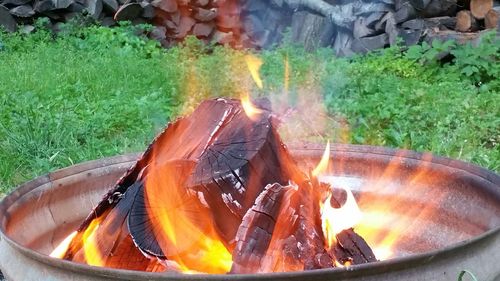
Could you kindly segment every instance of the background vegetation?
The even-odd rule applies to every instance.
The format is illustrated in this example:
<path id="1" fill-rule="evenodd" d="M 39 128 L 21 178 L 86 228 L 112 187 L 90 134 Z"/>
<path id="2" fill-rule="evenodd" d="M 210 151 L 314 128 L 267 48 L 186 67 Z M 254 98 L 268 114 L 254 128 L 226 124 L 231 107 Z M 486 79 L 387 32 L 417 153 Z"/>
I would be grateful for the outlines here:
<path id="1" fill-rule="evenodd" d="M 45 29 L 41 20 L 35 34 L 0 34 L 0 192 L 6 192 L 16 185 L 43 173 L 79 162 L 143 149 L 167 121 L 193 108 L 199 100 L 209 97 L 238 95 L 249 76 L 244 60 L 246 53 L 222 47 L 206 46 L 191 38 L 182 46 L 166 50 L 141 35 L 148 26 L 134 27 L 126 25 L 112 29 L 94 26 L 83 28 L 70 24 L 56 37 Z M 264 61 L 261 71 L 265 87 L 259 94 L 283 92 L 286 73 L 285 60 L 289 66 L 288 84 L 291 100 L 304 93 L 304 89 L 311 89 L 322 96 L 330 115 L 348 128 L 347 133 L 339 134 L 334 130 L 330 138 L 339 142 L 380 145 L 424 151 L 472 162 L 495 171 L 500 171 L 500 64 L 500 45 L 493 36 L 489 36 L 477 47 L 455 45 L 451 43 L 415 46 L 407 50 L 393 48 L 355 58 L 335 58 L 328 49 L 310 53 L 290 43 L 258 54 Z M 438 60 L 444 50 L 450 53 L 444 60 Z"/>

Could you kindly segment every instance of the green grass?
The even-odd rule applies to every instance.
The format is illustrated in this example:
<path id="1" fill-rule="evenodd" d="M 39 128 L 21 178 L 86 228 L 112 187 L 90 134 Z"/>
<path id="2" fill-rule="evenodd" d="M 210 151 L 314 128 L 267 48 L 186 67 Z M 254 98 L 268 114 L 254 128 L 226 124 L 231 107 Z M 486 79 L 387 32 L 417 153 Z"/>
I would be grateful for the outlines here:
<path id="1" fill-rule="evenodd" d="M 56 38 L 42 29 L 30 36 L 0 34 L 0 193 L 9 191 L 14 186 L 38 175 L 82 161 L 134 151 L 141 151 L 167 121 L 193 108 L 201 99 L 219 96 L 236 96 L 253 85 L 244 60 L 246 53 L 221 47 L 205 46 L 191 39 L 183 46 L 164 51 L 155 43 L 135 34 L 137 30 L 128 26 L 112 29 L 98 27 L 78 28 L 68 26 L 66 33 Z M 305 95 L 322 97 L 332 120 L 328 138 L 338 142 L 380 145 L 426 151 L 472 162 L 496 171 L 500 170 L 500 116 L 499 45 L 490 38 L 481 46 L 484 56 L 467 59 L 473 55 L 472 48 L 447 45 L 422 46 L 404 52 L 395 47 L 381 53 L 348 59 L 335 59 L 327 49 L 309 53 L 290 44 L 259 54 L 264 61 L 261 71 L 265 87 L 256 93 L 273 96 L 283 92 L 285 71 L 284 61 L 288 60 L 290 67 L 289 100 L 294 101 Z M 434 50 L 451 49 L 456 59 L 444 65 L 435 60 Z"/>

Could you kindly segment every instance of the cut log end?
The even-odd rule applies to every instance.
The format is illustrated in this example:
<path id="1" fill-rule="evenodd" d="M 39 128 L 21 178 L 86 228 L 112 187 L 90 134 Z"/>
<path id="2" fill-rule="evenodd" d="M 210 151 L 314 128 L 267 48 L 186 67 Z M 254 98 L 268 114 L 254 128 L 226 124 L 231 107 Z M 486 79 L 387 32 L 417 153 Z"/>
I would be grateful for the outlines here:
<path id="1" fill-rule="evenodd" d="M 486 15 L 493 7 L 493 0 L 470 0 L 470 9 L 473 16 L 477 19 L 484 19 Z"/>
<path id="2" fill-rule="evenodd" d="M 493 29 L 498 28 L 496 29 L 500 30 L 500 7 L 496 7 L 498 8 L 491 9 L 485 16 L 484 22 L 485 24 L 485 28 L 488 29 Z"/>
<path id="3" fill-rule="evenodd" d="M 457 31 L 464 32 L 468 32 L 475 31 L 479 29 L 479 26 L 476 20 L 470 11 L 466 10 L 461 10 L 463 11 L 458 12 L 456 18 L 456 23 L 455 30 Z"/>

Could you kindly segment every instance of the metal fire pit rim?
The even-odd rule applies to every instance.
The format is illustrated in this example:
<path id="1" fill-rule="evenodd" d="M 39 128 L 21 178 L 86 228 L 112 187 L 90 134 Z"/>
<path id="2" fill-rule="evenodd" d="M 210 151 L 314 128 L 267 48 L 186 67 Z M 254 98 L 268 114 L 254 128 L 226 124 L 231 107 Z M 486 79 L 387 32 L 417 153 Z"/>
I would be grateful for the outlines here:
<path id="1" fill-rule="evenodd" d="M 335 274 L 340 278 L 361 276 L 372 272 L 381 273 L 396 271 L 421 265 L 433 262 L 434 259 L 438 259 L 452 254 L 456 251 L 465 251 L 495 236 L 500 230 L 500 226 L 482 234 L 438 250 L 370 263 L 341 268 L 321 269 L 305 271 L 265 273 L 245 274 L 184 274 L 172 272 L 158 273 L 101 267 L 97 267 L 54 258 L 26 248 L 18 244 L 3 233 L 0 236 L 8 243 L 22 253 L 46 265 L 63 269 L 79 273 L 87 273 L 90 271 L 95 275 L 103 277 L 124 278 L 135 281 L 147 279 L 147 280 L 158 281 L 167 280 L 164 278 L 175 278 L 175 280 L 236 280 L 241 279 L 248 280 L 249 277 L 257 277 L 262 280 L 273 280 L 277 278 L 297 277 L 318 275 L 322 276 L 326 273 L 331 274 Z"/>
<path id="2" fill-rule="evenodd" d="M 174 278 L 180 280 L 235 280 L 256 277 L 260 279 L 268 279 L 307 276 L 329 273 L 336 274 L 340 277 L 353 277 L 373 271 L 382 272 L 400 270 L 420 264 L 426 264 L 437 258 L 446 256 L 458 250 L 465 250 L 492 237 L 500 231 L 500 226 L 474 237 L 434 251 L 411 255 L 368 264 L 357 265 L 346 268 L 323 269 L 308 271 L 229 275 L 205 274 L 186 275 L 175 273 L 156 273 L 119 269 L 96 267 L 53 258 L 22 246 L 6 234 L 4 230 L 5 226 L 3 219 L 0 228 L 0 237 L 17 250 L 34 259 L 49 266 L 56 267 L 75 272 L 87 272 L 91 270 L 94 274 L 104 277 L 113 277 L 134 278 L 132 280 L 141 280 L 145 278 L 152 280 L 165 280 L 165 278 Z M 495 185 L 500 186 L 500 176 L 494 172 L 478 166 L 458 160 L 442 157 L 429 153 L 422 153 L 413 151 L 383 147 L 360 145 L 348 145 L 340 144 L 332 146 L 331 151 L 343 153 L 356 153 L 361 154 L 365 153 L 376 154 L 381 156 L 407 158 L 420 161 L 425 161 L 447 166 L 467 172 L 484 179 Z M 36 178 L 19 186 L 0 202 L 0 213 L 4 214 L 8 207 L 20 197 L 41 185 L 68 176 L 67 172 L 71 168 L 72 174 L 89 172 L 102 167 L 116 165 L 121 165 L 135 162 L 141 153 L 132 153 L 123 155 L 88 161 L 58 170 Z M 290 146 L 293 155 L 310 156 L 317 150 L 325 150 L 321 145 L 312 144 L 299 147 Z M 425 155 L 433 157 L 427 159 Z"/>

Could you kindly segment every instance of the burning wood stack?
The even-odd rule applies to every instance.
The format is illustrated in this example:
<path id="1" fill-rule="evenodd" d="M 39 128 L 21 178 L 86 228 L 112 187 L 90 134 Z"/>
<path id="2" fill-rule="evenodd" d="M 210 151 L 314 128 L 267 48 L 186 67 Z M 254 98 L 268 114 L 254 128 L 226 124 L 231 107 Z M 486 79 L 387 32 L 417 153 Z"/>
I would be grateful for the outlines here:
<path id="1" fill-rule="evenodd" d="M 256 106 L 245 101 L 222 99 L 204 101 L 192 114 L 169 125 L 154 141 L 141 158 L 106 195 L 79 228 L 62 244 L 63 250 L 56 255 L 72 261 L 101 266 L 158 272 L 167 271 L 221 273 L 250 273 L 307 270 L 373 262 L 376 258 L 368 245 L 351 227 L 355 222 L 343 225 L 341 216 L 335 214 L 345 206 L 357 205 L 349 190 L 335 190 L 318 181 L 317 175 L 328 166 L 329 153 L 325 154 L 319 166 L 310 173 L 301 171 L 282 142 L 277 132 L 275 118 L 269 109 L 268 101 L 262 100 Z M 356 214 L 359 209 L 345 210 Z"/>

